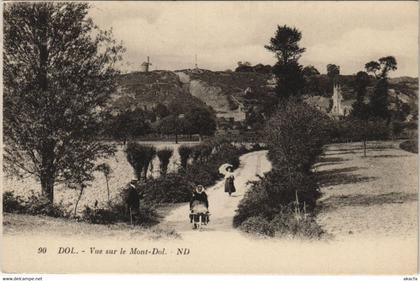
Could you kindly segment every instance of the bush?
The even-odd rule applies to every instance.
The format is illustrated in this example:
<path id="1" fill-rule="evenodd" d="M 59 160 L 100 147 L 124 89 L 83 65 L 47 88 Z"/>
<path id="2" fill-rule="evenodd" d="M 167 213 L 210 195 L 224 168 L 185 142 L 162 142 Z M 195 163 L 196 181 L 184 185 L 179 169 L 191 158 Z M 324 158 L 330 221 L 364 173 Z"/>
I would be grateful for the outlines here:
<path id="1" fill-rule="evenodd" d="M 146 202 L 165 203 L 189 202 L 193 185 L 183 174 L 169 173 L 164 177 L 153 179 L 149 179 L 144 182 L 139 184 L 138 189 L 140 195 Z"/>
<path id="2" fill-rule="evenodd" d="M 298 220 L 297 220 L 292 211 L 289 208 L 288 210 L 277 215 L 274 218 L 270 223 L 274 230 L 276 236 L 288 236 L 304 238 L 314 238 L 316 239 L 322 237 L 325 233 L 323 229 L 316 223 L 315 219 L 311 216 Z"/>
<path id="3" fill-rule="evenodd" d="M 378 140 L 385 140 L 389 139 L 390 133 L 390 129 L 383 120 L 371 120 L 367 121 L 358 119 L 347 118 L 347 119 L 332 121 L 329 129 L 330 139 L 331 142 L 339 143 L 340 142 L 357 142 L 367 140 L 367 141 Z"/>
<path id="4" fill-rule="evenodd" d="M 401 143 L 400 143 L 399 147 L 404 150 L 413 153 L 418 153 L 418 141 L 416 140 L 408 140 Z"/>
<path id="5" fill-rule="evenodd" d="M 302 102 L 290 100 L 281 105 L 278 112 L 268 123 L 266 130 L 266 141 L 269 151 L 268 156 L 273 165 L 273 169 L 257 182 L 253 182 L 238 206 L 233 222 L 234 226 L 248 232 L 262 233 L 266 235 L 273 236 L 275 232 L 283 233 L 315 235 L 319 229 L 315 222 L 311 222 L 307 218 L 298 221 L 290 210 L 298 210 L 302 213 L 306 212 L 305 218 L 315 209 L 316 201 L 321 195 L 316 181 L 311 171 L 311 166 L 315 164 L 325 145 L 328 141 L 328 129 L 329 119 L 319 111 Z"/>
<path id="6" fill-rule="evenodd" d="M 297 193 L 300 205 L 299 208 L 303 211 L 305 201 L 305 210 L 309 212 L 313 211 L 316 205 L 316 201 L 320 196 L 320 192 L 315 180 L 312 175 L 306 175 L 298 172 L 290 173 L 286 170 L 280 170 L 276 169 L 266 174 L 260 181 L 253 182 L 243 198 L 240 202 L 233 221 L 235 227 L 241 225 L 247 218 L 255 216 L 261 216 L 271 221 L 277 214 L 283 213 L 285 208 L 291 208 L 295 203 Z"/>
<path id="7" fill-rule="evenodd" d="M 193 149 L 190 147 L 185 145 L 181 145 L 178 149 L 178 152 L 180 156 L 181 162 L 181 167 L 184 169 L 188 168 L 187 167 L 188 161 L 192 153 Z"/>
<path id="8" fill-rule="evenodd" d="M 13 191 L 7 191 L 3 193 L 3 210 L 4 212 L 13 213 L 18 213 L 22 212 L 25 208 L 24 203 L 21 197 L 19 196 L 15 196 Z"/>
<path id="9" fill-rule="evenodd" d="M 219 174 L 218 170 L 221 165 L 225 163 L 229 163 L 236 169 L 239 165 L 239 157 L 244 151 L 240 149 L 229 143 L 225 143 L 220 145 L 213 149 L 211 149 L 215 152 L 202 159 L 206 161 L 194 160 L 192 165 L 188 169 L 186 172 L 187 179 L 195 184 L 200 184 L 204 186 L 210 186 L 212 185 L 223 176 Z M 206 144 L 206 151 L 212 151 L 209 149 L 210 145 Z"/>
<path id="10" fill-rule="evenodd" d="M 38 196 L 33 193 L 25 200 L 19 196 L 15 196 L 13 191 L 8 191 L 3 193 L 3 212 L 18 213 L 32 215 L 42 215 L 54 217 L 67 217 L 67 214 L 63 210 L 63 206 L 60 204 L 50 204 L 50 201 L 46 197 L 42 196 Z"/>
<path id="11" fill-rule="evenodd" d="M 125 206 L 122 204 L 112 205 L 109 209 L 93 209 L 87 206 L 86 206 L 82 213 L 83 220 L 90 223 L 97 224 L 113 224 L 118 222 L 122 222 L 129 223 L 130 219 L 129 215 L 126 210 Z M 153 205 L 141 203 L 140 206 L 139 213 L 134 216 L 134 220 L 133 222 L 135 225 L 150 226 L 158 223 L 160 217 L 157 213 L 156 209 Z"/>
<path id="12" fill-rule="evenodd" d="M 290 101 L 280 107 L 278 112 L 273 118 L 269 120 L 266 130 L 266 135 L 269 151 L 268 156 L 274 166 L 288 167 L 288 169 L 298 170 L 304 172 L 309 171 L 312 165 L 316 162 L 317 158 L 322 152 L 323 147 L 328 141 L 328 131 L 329 118 L 314 108 L 302 102 Z"/>
<path id="13" fill-rule="evenodd" d="M 108 209 L 93 209 L 88 206 L 85 206 L 85 208 L 82 212 L 82 217 L 84 221 L 94 224 L 111 224 L 115 223 L 120 219 L 120 215 L 112 210 Z"/>
<path id="14" fill-rule="evenodd" d="M 25 214 L 34 215 L 42 215 L 54 217 L 67 217 L 67 216 L 63 210 L 63 208 L 60 203 L 59 205 L 55 204 L 51 204 L 49 200 L 46 197 L 42 196 L 37 196 L 33 193 L 25 202 L 25 208 L 24 212 Z"/>
<path id="15" fill-rule="evenodd" d="M 145 178 L 147 178 L 147 171 L 150 163 L 156 155 L 156 149 L 152 146 L 144 145 L 133 142 L 129 142 L 125 150 L 126 155 L 128 161 L 133 168 L 137 179 L 141 179 L 143 173 Z"/>
<path id="16" fill-rule="evenodd" d="M 247 218 L 241 225 L 240 228 L 243 232 L 259 234 L 269 236 L 274 236 L 275 232 L 275 231 L 270 222 L 263 217 L 259 216 L 255 216 Z"/>
<path id="17" fill-rule="evenodd" d="M 158 151 L 157 150 L 157 155 L 160 161 L 160 171 L 162 175 L 166 175 L 170 159 L 172 157 L 173 153 L 173 149 L 169 148 L 165 148 Z"/>

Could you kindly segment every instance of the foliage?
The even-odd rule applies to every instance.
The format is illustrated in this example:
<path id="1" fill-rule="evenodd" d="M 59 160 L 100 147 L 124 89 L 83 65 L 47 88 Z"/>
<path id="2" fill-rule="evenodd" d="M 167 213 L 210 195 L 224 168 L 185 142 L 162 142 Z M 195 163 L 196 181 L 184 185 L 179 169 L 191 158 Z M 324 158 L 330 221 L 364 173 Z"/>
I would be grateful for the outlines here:
<path id="1" fill-rule="evenodd" d="M 283 26 L 278 26 L 274 37 L 270 38 L 270 44 L 265 46 L 266 49 L 274 53 L 278 61 L 273 68 L 273 72 L 277 79 L 276 92 L 277 96 L 283 98 L 287 98 L 291 96 L 296 96 L 302 94 L 302 90 L 305 82 L 303 74 L 303 68 L 298 62 L 298 61 L 305 49 L 300 47 L 299 45 L 302 35 L 300 31 L 295 28 L 292 28 L 285 25 Z"/>
<path id="2" fill-rule="evenodd" d="M 160 168 L 161 174 L 166 175 L 170 159 L 172 157 L 173 153 L 173 149 L 169 148 L 165 148 L 157 151 L 157 155 L 160 161 Z"/>
<path id="3" fill-rule="evenodd" d="M 137 137 L 145 134 L 151 131 L 150 125 L 146 121 L 145 123 L 147 113 L 140 109 L 137 109 L 133 111 L 129 110 L 125 110 L 118 112 L 116 116 L 110 117 L 108 130 L 107 134 L 111 136 L 113 139 L 121 141 L 125 144 L 129 139 Z"/>
<path id="4" fill-rule="evenodd" d="M 19 196 L 14 195 L 14 191 L 7 191 L 3 193 L 3 212 L 14 213 L 14 212 L 18 213 L 22 212 L 25 208 L 23 204 L 23 199 Z"/>
<path id="5" fill-rule="evenodd" d="M 247 218 L 240 226 L 240 229 L 245 232 L 250 233 L 254 233 L 262 235 L 270 236 L 274 236 L 275 232 L 274 228 L 273 227 L 269 221 L 263 217 L 259 216 L 255 216 Z"/>
<path id="6" fill-rule="evenodd" d="M 163 118 L 169 115 L 170 115 L 170 113 L 168 109 L 164 104 L 160 103 L 158 103 L 155 108 L 154 110 L 156 114 L 159 118 Z"/>
<path id="7" fill-rule="evenodd" d="M 307 77 L 319 75 L 320 73 L 314 66 L 310 65 L 309 66 L 305 66 L 302 71 L 303 76 Z"/>
<path id="8" fill-rule="evenodd" d="M 178 152 L 180 156 L 181 162 L 181 167 L 184 169 L 188 168 L 187 167 L 188 161 L 192 153 L 193 149 L 190 147 L 185 145 L 181 145 L 178 149 Z"/>
<path id="9" fill-rule="evenodd" d="M 370 113 L 369 106 L 365 103 L 365 99 L 367 91 L 366 89 L 370 82 L 369 77 L 367 73 L 363 71 L 361 71 L 357 73 L 355 81 L 355 89 L 357 94 L 356 99 L 352 106 L 351 117 L 356 118 L 363 120 L 367 120 L 369 117 Z"/>
<path id="10" fill-rule="evenodd" d="M 38 196 L 33 193 L 26 199 L 24 199 L 19 196 L 15 196 L 14 193 L 9 191 L 3 193 L 3 211 L 13 213 L 19 213 L 31 215 L 42 215 L 54 217 L 66 217 L 67 215 L 63 210 L 63 206 L 60 204 L 50 204 L 49 199 L 43 196 Z"/>
<path id="11" fill-rule="evenodd" d="M 201 136 L 209 136 L 213 135 L 216 129 L 216 122 L 214 114 L 209 110 L 205 108 L 199 107 L 193 107 L 185 113 L 185 122 L 189 125 L 187 129 L 187 133 L 192 134 L 198 134 Z"/>
<path id="12" fill-rule="evenodd" d="M 404 150 L 409 152 L 418 154 L 418 141 L 416 140 L 408 140 L 401 143 L 400 143 L 399 147 Z"/>
<path id="13" fill-rule="evenodd" d="M 272 237 L 277 231 L 283 235 L 286 232 L 293 235 L 298 232 L 311 234 L 312 229 L 316 229 L 315 225 L 306 219 L 307 215 L 313 212 L 316 205 L 316 201 L 321 195 L 316 181 L 310 169 L 322 152 L 323 145 L 327 143 L 329 136 L 328 127 L 330 120 L 317 110 L 306 104 L 293 99 L 289 100 L 279 106 L 277 114 L 269 120 L 265 133 L 266 137 L 265 141 L 269 149 L 268 156 L 274 168 L 258 181 L 252 182 L 251 186 L 239 204 L 233 222 L 235 227 L 240 227 L 243 231 L 263 233 Z M 295 210 L 305 214 L 303 218 L 305 222 L 297 222 L 293 212 L 287 210 Z M 273 219 L 283 216 L 283 224 L 273 224 Z"/>
<path id="14" fill-rule="evenodd" d="M 145 202 L 168 203 L 186 202 L 190 200 L 192 190 L 193 186 L 189 180 L 182 174 L 173 173 L 169 173 L 164 177 L 154 178 L 152 179 L 148 179 L 144 182 L 140 183 L 137 187 L 140 195 Z"/>
<path id="15" fill-rule="evenodd" d="M 181 118 L 177 115 L 172 114 L 165 117 L 160 120 L 159 121 L 157 130 L 162 134 L 169 135 L 176 135 L 176 136 L 186 131 L 188 126 L 186 122 L 185 123 L 185 119 Z"/>
<path id="16" fill-rule="evenodd" d="M 287 64 L 281 63 L 279 62 L 275 64 L 273 68 L 273 72 L 277 78 L 276 93 L 282 98 L 287 98 L 299 95 L 302 91 L 305 85 L 305 81 L 302 70 L 302 66 L 296 61 L 291 61 Z"/>
<path id="17" fill-rule="evenodd" d="M 4 109 L 5 162 L 15 174 L 29 174 L 35 176 L 41 183 L 43 193 L 52 205 L 54 194 L 54 187 L 57 182 L 78 183 L 91 180 L 96 158 L 110 155 L 114 151 L 112 146 L 97 141 L 97 136 L 100 132 L 100 120 L 109 97 L 116 89 L 115 77 L 119 74 L 114 65 L 121 59 L 121 54 L 124 50 L 112 37 L 111 31 L 100 31 L 88 16 L 88 4 L 64 2 L 44 2 L 40 3 L 9 3 L 4 6 L 4 50 L 3 55 Z"/>
<path id="18" fill-rule="evenodd" d="M 289 27 L 285 25 L 283 26 L 278 26 L 274 37 L 270 38 L 270 44 L 265 46 L 266 49 L 274 53 L 280 63 L 286 64 L 290 61 L 297 61 L 305 50 L 305 48 L 301 48 L 299 45 L 302 35 L 298 29 Z"/>
<path id="19" fill-rule="evenodd" d="M 153 146 L 145 145 L 133 142 L 129 142 L 126 147 L 125 151 L 127 158 L 127 160 L 133 168 L 136 176 L 138 180 L 142 179 L 144 174 L 144 179 L 148 178 L 147 177 L 147 171 L 150 163 L 156 154 L 156 150 Z"/>
<path id="20" fill-rule="evenodd" d="M 314 108 L 302 102 L 290 101 L 280 106 L 277 114 L 268 122 L 266 131 L 266 142 L 269 148 L 268 156 L 274 165 L 307 172 L 316 160 L 318 155 L 322 152 L 322 148 L 328 139 L 328 126 L 330 119 Z"/>
<path id="21" fill-rule="evenodd" d="M 375 87 L 374 92 L 370 100 L 369 106 L 370 108 L 371 116 L 375 118 L 380 118 L 386 120 L 389 124 L 391 115 L 389 109 L 389 104 L 388 95 L 389 85 L 388 76 L 389 72 L 397 69 L 397 62 L 395 58 L 390 56 L 380 58 L 377 62 L 375 61 L 368 62 L 365 66 L 367 72 L 373 73 L 378 80 Z"/>
<path id="22" fill-rule="evenodd" d="M 82 218 L 86 221 L 93 224 L 113 224 L 119 222 L 130 223 L 130 218 L 125 207 L 122 205 L 116 204 L 118 205 L 113 205 L 108 209 L 99 208 L 97 209 L 93 209 L 87 206 L 86 206 L 82 213 Z M 141 204 L 138 214 L 134 216 L 134 220 L 133 222 L 135 225 L 150 226 L 158 223 L 160 218 L 154 206 L 150 205 Z"/>
<path id="23" fill-rule="evenodd" d="M 234 226 L 239 226 L 248 218 L 254 216 L 261 216 L 269 220 L 271 220 L 285 208 L 290 208 L 295 202 L 297 193 L 300 204 L 299 208 L 303 209 L 304 202 L 307 211 L 311 211 L 315 208 L 316 202 L 320 195 L 319 189 L 313 176 L 298 172 L 289 173 L 286 169 L 280 170 L 276 169 L 266 174 L 260 181 L 251 183 L 251 186 L 238 206 L 234 220 Z"/>
<path id="24" fill-rule="evenodd" d="M 375 119 L 363 120 L 356 118 L 349 118 L 341 120 L 336 120 L 332 122 L 329 131 L 331 142 L 352 142 L 361 141 L 384 140 L 389 139 L 389 128 L 386 123 L 386 122 L 380 119 Z"/>
<path id="25" fill-rule="evenodd" d="M 340 73 L 340 67 L 338 65 L 332 64 L 328 64 L 327 67 L 327 75 L 332 82 L 336 82 L 336 80 Z"/>
<path id="26" fill-rule="evenodd" d="M 302 238 L 315 239 L 321 238 L 326 233 L 317 223 L 314 217 L 312 216 L 300 219 L 296 219 L 293 213 L 290 209 L 286 209 L 281 213 L 275 216 L 273 220 L 270 223 L 275 231 L 275 236 L 289 236 Z"/>

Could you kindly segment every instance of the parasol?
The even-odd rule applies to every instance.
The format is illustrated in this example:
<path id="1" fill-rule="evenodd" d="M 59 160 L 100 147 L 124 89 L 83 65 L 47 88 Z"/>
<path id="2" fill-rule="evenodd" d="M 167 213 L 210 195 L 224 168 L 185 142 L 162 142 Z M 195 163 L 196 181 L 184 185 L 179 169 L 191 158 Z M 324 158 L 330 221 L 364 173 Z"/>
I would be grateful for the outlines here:
<path id="1" fill-rule="evenodd" d="M 228 166 L 229 167 L 233 167 L 234 166 L 228 163 L 224 163 L 226 164 L 222 164 L 219 168 L 219 173 L 225 175 L 227 171 Z"/>

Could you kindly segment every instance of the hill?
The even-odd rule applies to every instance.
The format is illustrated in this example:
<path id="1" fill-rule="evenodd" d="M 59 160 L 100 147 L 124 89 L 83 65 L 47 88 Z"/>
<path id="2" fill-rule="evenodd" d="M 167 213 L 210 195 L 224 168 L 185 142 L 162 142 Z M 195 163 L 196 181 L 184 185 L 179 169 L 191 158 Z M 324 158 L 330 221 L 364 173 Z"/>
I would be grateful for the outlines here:
<path id="1" fill-rule="evenodd" d="M 270 73 L 219 71 L 213 71 L 201 69 L 186 69 L 175 71 L 134 72 L 122 75 L 119 80 L 119 91 L 113 95 L 112 106 L 118 109 L 135 108 L 153 108 L 159 103 L 167 105 L 174 104 L 180 109 L 188 108 L 193 105 L 206 106 L 213 109 L 217 116 L 228 119 L 232 118 L 236 121 L 244 121 L 250 108 L 266 107 L 272 100 L 275 81 Z M 418 78 L 404 77 L 390 78 L 390 91 L 391 103 L 395 103 L 397 97 L 403 104 L 407 104 L 412 112 L 417 110 Z M 311 85 L 305 89 L 305 93 L 308 97 L 307 102 L 327 112 L 331 105 L 330 101 L 332 93 L 331 85 L 326 75 L 321 74 L 311 78 Z M 351 104 L 355 98 L 354 85 L 355 75 L 340 75 L 339 79 L 345 103 Z M 372 78 L 368 90 L 368 96 L 372 93 L 376 81 Z"/>

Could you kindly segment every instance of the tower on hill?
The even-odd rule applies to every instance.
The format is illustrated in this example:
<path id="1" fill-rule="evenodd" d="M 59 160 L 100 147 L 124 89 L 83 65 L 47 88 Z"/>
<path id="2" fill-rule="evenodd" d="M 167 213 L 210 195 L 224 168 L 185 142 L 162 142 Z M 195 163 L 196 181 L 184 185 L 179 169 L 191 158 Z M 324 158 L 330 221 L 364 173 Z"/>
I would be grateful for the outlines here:
<path id="1" fill-rule="evenodd" d="M 141 66 L 140 71 L 143 72 L 149 72 L 149 67 L 153 64 L 151 63 L 150 62 L 149 56 L 147 56 L 147 61 L 142 63 Z"/>

